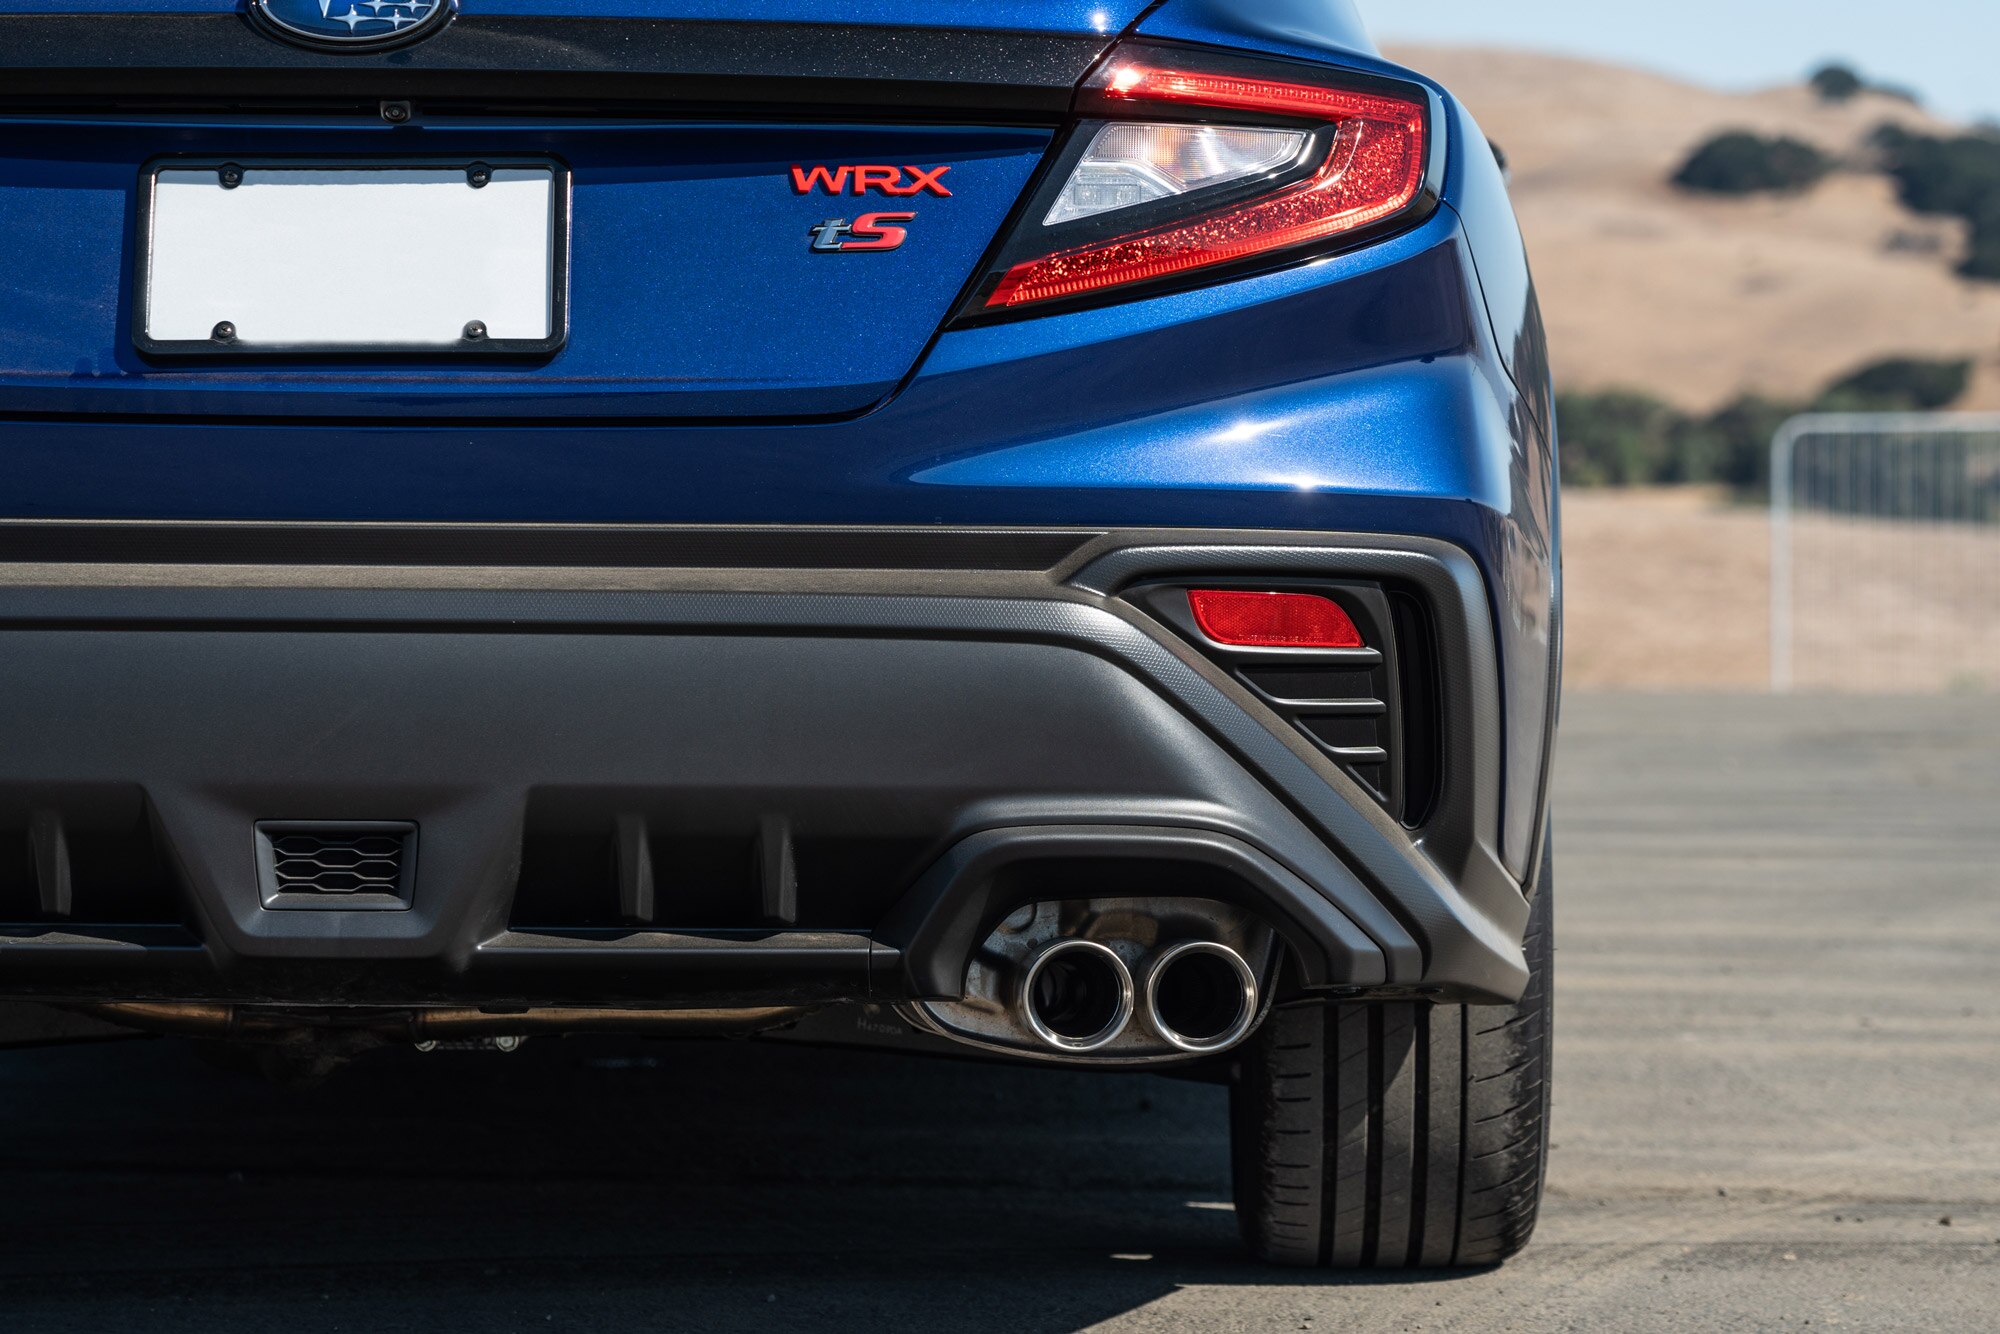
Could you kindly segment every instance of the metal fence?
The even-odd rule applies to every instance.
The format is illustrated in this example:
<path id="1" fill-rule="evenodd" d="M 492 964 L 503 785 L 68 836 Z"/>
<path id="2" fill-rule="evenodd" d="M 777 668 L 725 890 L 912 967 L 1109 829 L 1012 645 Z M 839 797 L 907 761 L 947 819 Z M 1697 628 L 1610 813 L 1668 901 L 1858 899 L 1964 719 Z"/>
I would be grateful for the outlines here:
<path id="1" fill-rule="evenodd" d="M 1816 689 L 1894 692 L 2000 689 L 2000 414 L 1812 414 L 1788 420 L 1773 440 L 1771 462 L 1771 676 L 1773 690 Z"/>

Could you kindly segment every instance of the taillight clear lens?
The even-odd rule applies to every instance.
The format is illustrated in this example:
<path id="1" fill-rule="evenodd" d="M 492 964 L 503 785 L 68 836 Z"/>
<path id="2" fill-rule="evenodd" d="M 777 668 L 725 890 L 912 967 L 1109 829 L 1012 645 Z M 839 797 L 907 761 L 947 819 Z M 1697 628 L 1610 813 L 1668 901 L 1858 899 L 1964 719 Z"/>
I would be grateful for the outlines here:
<path id="1" fill-rule="evenodd" d="M 1310 136 L 1301 130 L 1178 124 L 1119 123 L 1101 126 L 1042 222 L 1051 226 L 1261 175 L 1296 163 Z"/>

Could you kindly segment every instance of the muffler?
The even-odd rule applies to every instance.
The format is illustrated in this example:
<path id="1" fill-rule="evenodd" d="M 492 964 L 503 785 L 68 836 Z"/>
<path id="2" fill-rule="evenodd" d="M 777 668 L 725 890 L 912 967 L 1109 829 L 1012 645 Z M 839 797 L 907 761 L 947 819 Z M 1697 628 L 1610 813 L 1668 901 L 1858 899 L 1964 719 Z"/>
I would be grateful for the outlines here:
<path id="1" fill-rule="evenodd" d="M 1173 947 L 1162 953 L 1147 975 L 1146 1008 L 1153 1029 L 1163 1039 L 1184 1052 L 1201 1053 L 1220 1051 L 1243 1039 L 1254 1021 L 1258 1010 L 1258 986 L 1255 973 L 1239 953 L 1225 945 L 1207 941 L 1191 941 Z"/>
<path id="2" fill-rule="evenodd" d="M 1083 939 L 1060 939 L 1048 945 L 1038 953 L 1021 981 L 1018 1005 L 1025 1024 L 1044 1044 L 1067 1053 L 1092 1052 L 1114 1041 L 1128 1026 L 1135 1010 L 1135 987 L 1132 975 L 1119 955 L 1103 944 Z"/>

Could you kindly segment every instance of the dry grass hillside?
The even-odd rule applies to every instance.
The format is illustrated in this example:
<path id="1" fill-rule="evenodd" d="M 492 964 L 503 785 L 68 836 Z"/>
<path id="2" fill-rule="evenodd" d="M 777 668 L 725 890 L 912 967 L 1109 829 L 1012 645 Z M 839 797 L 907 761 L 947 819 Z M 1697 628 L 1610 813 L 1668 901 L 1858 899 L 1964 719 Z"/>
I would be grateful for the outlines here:
<path id="1" fill-rule="evenodd" d="M 1946 129 L 1906 102 L 1875 93 L 1827 106 L 1802 85 L 1746 94 L 1719 92 L 1641 71 L 1548 55 L 1483 49 L 1404 47 L 1389 53 L 1452 87 L 1511 160 L 1516 200 L 1543 296 L 1559 386 L 1572 389 L 1639 387 L 1688 409 L 1711 409 L 1747 390 L 1803 398 L 1861 362 L 1898 354 L 1976 358 L 1980 367 L 1966 407 L 2000 407 L 2000 284 L 1966 282 L 1951 272 L 1963 239 L 1960 222 L 1914 216 L 1898 204 L 1888 179 L 1859 169 L 1836 174 L 1803 196 L 1740 201 L 1689 196 L 1666 182 L 1691 149 L 1722 130 L 1740 128 L 1804 139 L 1859 163 L 1867 133 L 1886 119 L 1938 133 Z"/>

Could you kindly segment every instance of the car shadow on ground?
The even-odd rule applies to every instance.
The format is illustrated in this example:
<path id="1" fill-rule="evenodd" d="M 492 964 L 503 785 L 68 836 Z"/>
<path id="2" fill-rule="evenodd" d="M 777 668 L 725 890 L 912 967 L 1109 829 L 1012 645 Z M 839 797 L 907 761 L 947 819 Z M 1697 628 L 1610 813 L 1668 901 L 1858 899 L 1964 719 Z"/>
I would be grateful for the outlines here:
<path id="1" fill-rule="evenodd" d="M 1186 1284 L 1310 1285 L 1323 1295 L 1326 1278 L 1255 1266 L 1238 1245 L 1229 1197 L 1223 1090 L 1154 1076 L 1104 1076 L 755 1044 L 537 1040 L 518 1054 L 378 1052 L 313 1090 L 288 1090 L 207 1067 L 184 1042 L 134 1042 L 0 1054 L 9 1129 L 0 1153 L 0 1290 L 12 1330 L 115 1327 L 110 1311 L 146 1310 L 148 1329 L 598 1328 L 1075 1330 L 1147 1306 Z M 1436 1281 L 1436 1273 L 1358 1281 Z"/>

